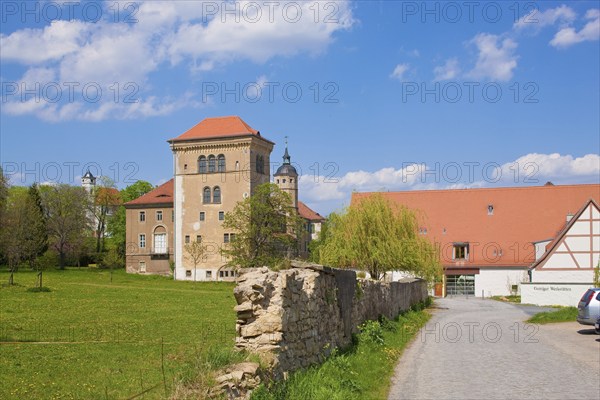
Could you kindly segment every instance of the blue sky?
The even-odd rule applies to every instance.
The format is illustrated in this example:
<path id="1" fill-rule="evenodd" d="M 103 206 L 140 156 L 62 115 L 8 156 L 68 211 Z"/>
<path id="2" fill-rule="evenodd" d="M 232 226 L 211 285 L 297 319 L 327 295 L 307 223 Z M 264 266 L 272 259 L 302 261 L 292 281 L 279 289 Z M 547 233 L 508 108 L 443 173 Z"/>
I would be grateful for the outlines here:
<path id="1" fill-rule="evenodd" d="M 278 7 L 268 2 L 83 2 L 69 8 L 62 2 L 8 2 L 2 2 L 0 49 L 2 93 L 0 161 L 14 184 L 60 181 L 77 184 L 86 165 L 116 180 L 120 188 L 140 178 L 157 184 L 171 178 L 172 160 L 166 140 L 178 135 L 208 116 L 237 115 L 277 144 L 271 162 L 280 162 L 285 135 L 289 137 L 291 158 L 302 174 L 300 197 L 323 215 L 348 203 L 352 190 L 402 190 L 543 184 L 549 180 L 559 184 L 600 182 L 600 89 L 599 2 L 417 2 L 365 1 L 279 2 Z"/>

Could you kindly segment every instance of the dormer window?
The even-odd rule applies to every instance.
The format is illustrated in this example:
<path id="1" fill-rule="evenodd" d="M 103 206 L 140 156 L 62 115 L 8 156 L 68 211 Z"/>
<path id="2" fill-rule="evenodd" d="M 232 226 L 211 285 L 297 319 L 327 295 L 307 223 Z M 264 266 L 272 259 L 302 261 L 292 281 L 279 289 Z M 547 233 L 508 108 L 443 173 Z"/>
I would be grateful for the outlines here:
<path id="1" fill-rule="evenodd" d="M 454 243 L 453 248 L 453 260 L 467 260 L 469 252 L 468 251 L 468 243 Z"/>
<path id="2" fill-rule="evenodd" d="M 494 211 L 494 206 L 491 204 L 489 204 L 487 208 L 488 212 L 488 215 L 493 215 Z"/>

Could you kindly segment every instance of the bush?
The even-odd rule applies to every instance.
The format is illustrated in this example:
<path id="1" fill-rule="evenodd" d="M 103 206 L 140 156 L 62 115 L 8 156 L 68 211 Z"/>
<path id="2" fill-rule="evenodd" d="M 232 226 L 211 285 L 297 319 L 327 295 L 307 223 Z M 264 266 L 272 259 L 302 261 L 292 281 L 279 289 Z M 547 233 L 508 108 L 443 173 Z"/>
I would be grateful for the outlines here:
<path id="1" fill-rule="evenodd" d="M 383 329 L 381 325 L 378 321 L 367 321 L 359 326 L 360 333 L 358 336 L 359 342 L 363 342 L 372 343 L 380 345 L 384 345 Z"/>
<path id="2" fill-rule="evenodd" d="M 58 254 L 53 250 L 48 250 L 42 255 L 36 258 L 36 264 L 40 270 L 44 270 L 58 267 L 60 262 Z"/>

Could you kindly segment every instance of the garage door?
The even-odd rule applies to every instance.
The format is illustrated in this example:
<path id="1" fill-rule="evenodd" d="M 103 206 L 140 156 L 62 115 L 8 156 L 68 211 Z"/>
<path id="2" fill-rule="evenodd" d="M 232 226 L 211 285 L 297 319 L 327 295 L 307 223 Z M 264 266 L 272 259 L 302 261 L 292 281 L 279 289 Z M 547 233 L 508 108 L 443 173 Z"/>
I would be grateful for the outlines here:
<path id="1" fill-rule="evenodd" d="M 447 295 L 475 295 L 475 275 L 448 275 L 446 278 L 446 291 Z"/>

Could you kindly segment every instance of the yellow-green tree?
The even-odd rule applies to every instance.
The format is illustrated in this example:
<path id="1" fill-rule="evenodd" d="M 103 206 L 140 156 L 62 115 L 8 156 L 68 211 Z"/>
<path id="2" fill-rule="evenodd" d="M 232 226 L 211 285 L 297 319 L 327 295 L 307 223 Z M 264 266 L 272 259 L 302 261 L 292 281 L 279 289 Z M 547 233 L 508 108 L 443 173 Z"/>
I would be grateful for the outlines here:
<path id="1" fill-rule="evenodd" d="M 343 268 L 351 268 L 367 271 L 373 279 L 381 279 L 387 271 L 404 271 L 427 280 L 432 281 L 443 274 L 436 245 L 418 234 L 418 218 L 414 211 L 391 202 L 378 193 L 359 200 L 341 213 L 332 213 L 328 219 L 328 233 L 320 249 L 319 260 L 322 264 Z"/>

